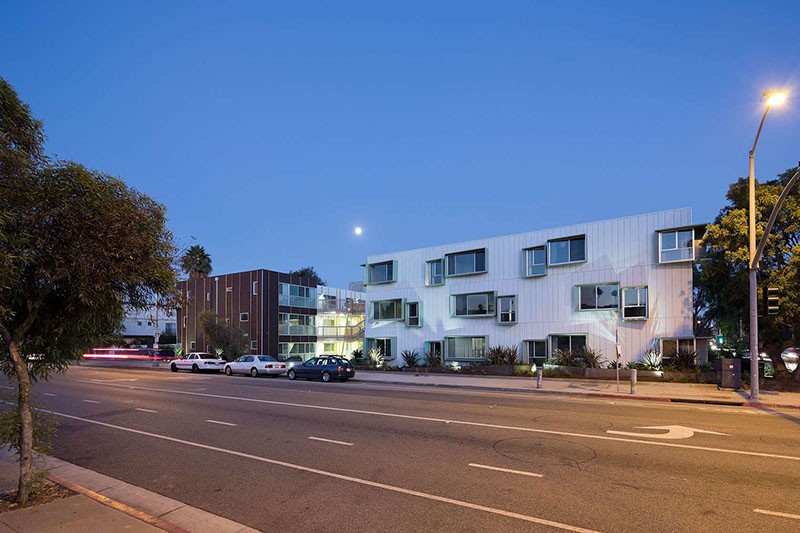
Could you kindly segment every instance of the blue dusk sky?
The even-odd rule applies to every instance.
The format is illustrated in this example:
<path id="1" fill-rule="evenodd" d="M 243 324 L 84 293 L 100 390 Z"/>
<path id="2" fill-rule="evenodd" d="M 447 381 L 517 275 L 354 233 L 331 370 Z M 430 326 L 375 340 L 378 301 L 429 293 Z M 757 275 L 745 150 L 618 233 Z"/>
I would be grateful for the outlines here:
<path id="1" fill-rule="evenodd" d="M 49 153 L 112 174 L 167 205 L 169 224 L 181 246 L 198 242 L 211 254 L 215 273 L 262 268 L 285 271 L 313 264 L 332 287 L 363 278 L 360 265 L 368 255 L 683 207 L 693 208 L 695 222 L 711 221 L 723 205 L 728 184 L 747 173 L 747 157 L 762 111 L 762 90 L 784 86 L 795 92 L 784 109 L 771 111 L 758 149 L 757 176 L 768 179 L 797 164 L 800 153 L 800 45 L 797 36 L 800 1 L 547 2 L 521 1 L 286 2 L 66 1 L 53 2 L 0 0 L 0 72 L 45 123 Z"/>

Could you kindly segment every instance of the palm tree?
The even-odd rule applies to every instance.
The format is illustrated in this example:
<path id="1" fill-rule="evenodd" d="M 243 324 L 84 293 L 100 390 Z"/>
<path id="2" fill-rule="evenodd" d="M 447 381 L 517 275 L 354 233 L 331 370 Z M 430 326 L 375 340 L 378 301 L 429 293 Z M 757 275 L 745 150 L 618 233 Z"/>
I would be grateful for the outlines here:
<path id="1" fill-rule="evenodd" d="M 211 259 L 203 247 L 198 245 L 193 245 L 187 250 L 181 258 L 181 268 L 184 273 L 188 274 L 190 278 L 207 277 L 212 270 Z"/>

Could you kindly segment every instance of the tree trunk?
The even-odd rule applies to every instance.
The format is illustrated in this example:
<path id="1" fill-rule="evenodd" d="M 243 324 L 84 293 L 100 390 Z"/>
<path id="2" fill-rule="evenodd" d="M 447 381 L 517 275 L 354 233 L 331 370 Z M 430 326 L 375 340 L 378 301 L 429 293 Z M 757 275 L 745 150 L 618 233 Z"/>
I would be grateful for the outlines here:
<path id="1" fill-rule="evenodd" d="M 34 478 L 33 461 L 33 419 L 30 395 L 31 391 L 31 382 L 29 372 L 18 341 L 10 341 L 9 348 L 15 371 L 18 385 L 18 397 L 17 401 L 20 418 L 19 463 L 20 471 L 16 503 L 25 504 L 31 496 Z"/>

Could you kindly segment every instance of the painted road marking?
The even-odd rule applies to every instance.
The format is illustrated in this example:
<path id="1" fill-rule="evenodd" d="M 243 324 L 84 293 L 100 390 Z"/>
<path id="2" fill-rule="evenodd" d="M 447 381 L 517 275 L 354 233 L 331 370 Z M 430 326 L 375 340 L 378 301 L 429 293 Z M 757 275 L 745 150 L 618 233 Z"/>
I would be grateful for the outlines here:
<path id="1" fill-rule="evenodd" d="M 72 420 L 77 420 L 92 424 L 185 445 L 236 456 L 291 469 L 394 492 L 502 516 L 547 526 L 575 533 L 599 533 L 597 531 L 536 517 L 503 510 L 405 488 L 317 469 L 296 464 L 217 447 L 167 436 L 61 413 L 42 409 L 41 411 Z"/>
<path id="2" fill-rule="evenodd" d="M 56 395 L 52 393 L 48 393 L 47 392 L 43 393 L 43 395 L 53 397 L 57 396 Z"/>
<path id="3" fill-rule="evenodd" d="M 99 404 L 101 402 L 92 400 L 86 399 L 84 399 L 83 402 L 95 404 Z"/>
<path id="4" fill-rule="evenodd" d="M 318 441 L 331 443 L 348 446 L 352 446 L 355 444 L 346 442 L 333 440 L 310 436 L 312 437 L 308 437 L 309 440 L 313 440 Z"/>
<path id="5" fill-rule="evenodd" d="M 759 509 L 754 509 L 754 512 L 762 514 L 787 518 L 800 520 L 800 515 L 791 514 L 778 512 Z"/>
<path id="6" fill-rule="evenodd" d="M 138 381 L 138 379 L 136 378 L 126 378 L 122 379 L 94 379 L 90 381 L 101 383 L 122 382 L 129 382 Z"/>
<path id="7" fill-rule="evenodd" d="M 117 384 L 103 384 L 104 386 L 128 388 L 134 390 L 141 390 L 242 401 L 257 403 L 349 413 L 363 414 L 393 418 L 431 422 L 516 431 L 531 433 L 563 436 L 617 442 L 622 442 L 683 449 L 722 453 L 796 461 L 800 461 L 800 456 L 791 456 L 734 449 L 719 448 L 666 442 L 650 441 L 627 438 L 569 432 L 492 424 L 459 420 L 449 420 L 438 418 L 334 407 L 328 406 L 314 405 L 241 397 L 147 387 Z M 76 380 L 80 382 L 93 383 L 89 381 Z"/>
<path id="8" fill-rule="evenodd" d="M 143 412 L 154 413 L 158 413 L 156 412 L 158 411 L 149 409 L 143 408 L 136 408 L 135 410 Z"/>
<path id="9" fill-rule="evenodd" d="M 530 472 L 514 470 L 484 465 L 470 463 L 468 466 L 478 468 L 508 473 L 523 475 L 527 476 L 540 478 L 545 477 L 541 474 Z"/>
<path id="10" fill-rule="evenodd" d="M 607 430 L 607 433 L 612 434 L 639 437 L 644 437 L 671 440 L 691 438 L 696 433 L 726 436 L 731 436 L 723 433 L 675 425 L 670 426 L 657 426 L 639 427 L 636 429 L 643 429 L 666 430 L 667 433 L 652 434 L 650 433 L 625 432 L 621 431 Z"/>
<path id="11" fill-rule="evenodd" d="M 237 424 L 219 421 L 211 420 L 206 420 L 206 422 L 222 425 L 235 427 L 238 425 Z"/>

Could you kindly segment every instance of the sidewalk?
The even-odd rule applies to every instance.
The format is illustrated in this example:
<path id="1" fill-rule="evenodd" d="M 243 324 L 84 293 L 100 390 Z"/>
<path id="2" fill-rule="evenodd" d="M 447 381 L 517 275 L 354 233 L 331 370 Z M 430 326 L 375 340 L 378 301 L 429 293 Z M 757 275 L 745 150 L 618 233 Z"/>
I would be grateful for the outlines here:
<path id="1" fill-rule="evenodd" d="M 129 531 L 135 533 L 158 533 L 165 531 L 172 533 L 258 533 L 254 529 L 155 493 L 58 459 L 47 457 L 45 468 L 49 479 L 78 493 L 69 497 L 43 504 L 0 514 L 0 532 L 38 533 L 55 531 L 70 533 Z M 15 455 L 3 448 L 0 452 L 0 490 L 7 491 L 16 489 L 19 471 Z"/>
<path id="2" fill-rule="evenodd" d="M 640 400 L 686 403 L 697 403 L 759 407 L 800 408 L 800 393 L 761 391 L 759 403 L 749 402 L 749 392 L 720 389 L 716 385 L 707 384 L 654 382 L 639 381 L 636 386 L 636 393 L 632 395 L 629 381 L 621 379 L 618 394 L 616 381 L 581 379 L 543 378 L 541 389 L 537 389 L 536 377 L 477 376 L 450 374 L 401 372 L 397 371 L 370 371 L 358 370 L 355 379 L 362 382 L 387 383 L 410 385 L 467 388 L 513 392 L 527 392 L 537 394 L 566 394 Z"/>

